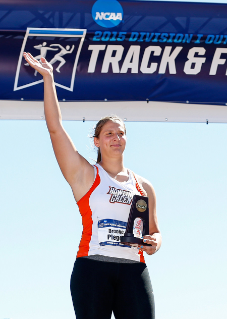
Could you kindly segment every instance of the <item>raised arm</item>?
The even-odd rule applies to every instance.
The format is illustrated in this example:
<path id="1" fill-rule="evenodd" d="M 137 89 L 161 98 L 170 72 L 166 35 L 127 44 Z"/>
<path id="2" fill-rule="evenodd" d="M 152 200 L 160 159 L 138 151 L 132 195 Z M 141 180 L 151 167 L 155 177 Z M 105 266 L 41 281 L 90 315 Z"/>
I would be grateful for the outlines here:
<path id="1" fill-rule="evenodd" d="M 94 180 L 94 169 L 86 159 L 79 154 L 70 138 L 62 126 L 62 119 L 53 78 L 53 67 L 47 62 L 45 58 L 41 58 L 41 61 L 37 61 L 30 53 L 24 53 L 24 57 L 31 67 L 38 71 L 43 76 L 44 84 L 44 105 L 45 117 L 57 161 L 64 176 L 72 188 L 76 200 L 78 201 L 90 188 Z"/>

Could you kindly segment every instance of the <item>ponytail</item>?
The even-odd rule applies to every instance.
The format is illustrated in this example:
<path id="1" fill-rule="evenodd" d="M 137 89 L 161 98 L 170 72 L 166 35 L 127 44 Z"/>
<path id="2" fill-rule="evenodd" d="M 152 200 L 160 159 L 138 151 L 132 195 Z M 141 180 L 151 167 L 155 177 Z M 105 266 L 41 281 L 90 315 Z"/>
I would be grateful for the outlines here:
<path id="1" fill-rule="evenodd" d="M 98 148 L 97 159 L 97 163 L 101 162 L 101 155 L 100 148 Z"/>

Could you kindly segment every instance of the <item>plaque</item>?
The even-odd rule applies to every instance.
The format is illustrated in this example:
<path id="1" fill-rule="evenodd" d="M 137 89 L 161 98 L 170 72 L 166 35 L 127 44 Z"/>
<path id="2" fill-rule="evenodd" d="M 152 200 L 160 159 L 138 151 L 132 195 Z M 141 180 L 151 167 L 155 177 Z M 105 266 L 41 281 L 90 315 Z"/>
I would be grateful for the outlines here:
<path id="1" fill-rule="evenodd" d="M 121 238 L 121 242 L 127 245 L 136 246 L 141 245 L 146 246 L 150 246 L 152 245 L 143 242 L 143 239 L 135 236 L 133 231 L 135 219 L 139 217 L 142 221 L 141 225 L 142 227 L 142 236 L 147 235 L 149 235 L 149 212 L 148 201 L 148 197 L 146 197 L 138 195 L 134 195 L 133 198 L 130 211 L 128 220 L 125 233 Z"/>

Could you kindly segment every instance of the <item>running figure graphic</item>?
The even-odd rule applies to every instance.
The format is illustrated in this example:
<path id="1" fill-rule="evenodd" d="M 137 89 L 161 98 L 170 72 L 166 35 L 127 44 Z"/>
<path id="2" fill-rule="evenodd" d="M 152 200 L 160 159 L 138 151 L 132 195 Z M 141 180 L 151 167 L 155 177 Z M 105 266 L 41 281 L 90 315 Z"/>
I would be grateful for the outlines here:
<path id="1" fill-rule="evenodd" d="M 46 47 L 46 44 L 48 43 L 44 42 L 43 43 L 38 45 L 34 46 L 35 49 L 40 50 L 40 55 L 36 56 L 35 59 L 40 60 L 41 58 L 45 58 L 48 50 L 54 51 L 58 50 L 57 48 L 55 49 L 48 47 Z M 35 76 L 37 75 L 37 71 L 35 70 L 34 74 Z M 25 66 L 27 66 L 30 64 L 26 63 Z"/>
<path id="2" fill-rule="evenodd" d="M 52 47 L 53 46 L 58 46 L 61 50 L 61 51 L 57 53 L 54 57 L 49 63 L 52 65 L 56 62 L 59 61 L 60 63 L 56 69 L 56 71 L 60 73 L 60 69 L 66 62 L 64 58 L 61 56 L 67 55 L 65 54 L 70 54 L 72 53 L 74 49 L 74 45 L 72 45 L 72 47 L 70 51 L 69 52 L 70 47 L 69 45 L 65 46 L 67 47 L 65 48 L 59 44 L 53 44 L 49 45 Z"/>

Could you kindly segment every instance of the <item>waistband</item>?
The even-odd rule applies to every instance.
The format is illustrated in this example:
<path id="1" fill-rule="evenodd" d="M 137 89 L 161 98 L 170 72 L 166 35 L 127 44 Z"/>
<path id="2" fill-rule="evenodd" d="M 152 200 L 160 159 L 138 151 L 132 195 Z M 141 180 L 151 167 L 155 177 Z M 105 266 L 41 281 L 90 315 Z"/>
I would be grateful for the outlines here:
<path id="1" fill-rule="evenodd" d="M 97 254 L 95 255 L 86 256 L 82 257 L 77 257 L 80 258 L 85 258 L 94 260 L 107 262 L 120 263 L 124 263 L 128 264 L 135 263 L 140 263 L 138 264 L 142 263 L 140 261 L 136 261 L 128 259 L 112 257 L 100 255 Z"/>

